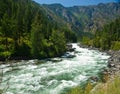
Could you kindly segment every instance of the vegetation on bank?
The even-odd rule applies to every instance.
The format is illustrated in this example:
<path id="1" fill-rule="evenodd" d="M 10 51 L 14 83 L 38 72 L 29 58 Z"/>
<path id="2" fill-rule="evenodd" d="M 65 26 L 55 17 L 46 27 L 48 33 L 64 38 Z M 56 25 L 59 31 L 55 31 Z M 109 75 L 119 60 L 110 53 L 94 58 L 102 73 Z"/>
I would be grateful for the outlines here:
<path id="1" fill-rule="evenodd" d="M 108 81 L 107 83 L 102 83 L 97 86 L 98 87 L 93 88 L 91 84 L 88 84 L 85 89 L 86 90 L 84 90 L 79 87 L 74 88 L 67 94 L 120 94 L 120 88 L 119 90 L 120 84 L 120 79 L 117 75 L 112 81 Z"/>
<path id="2" fill-rule="evenodd" d="M 0 59 L 8 57 L 22 57 L 39 58 L 43 58 L 57 56 L 62 54 L 66 49 L 66 42 L 71 42 L 76 41 L 76 35 L 66 27 L 67 26 L 62 27 L 57 23 L 51 19 L 51 17 L 45 13 L 40 5 L 31 0 L 0 0 Z"/>
<path id="3" fill-rule="evenodd" d="M 91 94 L 120 94 L 120 79 L 117 75 L 117 77 L 115 77 L 113 81 L 109 81 L 106 83 L 101 85 L 92 92 Z"/>
<path id="4" fill-rule="evenodd" d="M 99 48 L 102 50 L 120 50 L 120 18 L 119 18 L 114 21 L 104 26 L 102 29 L 95 32 L 94 37 L 92 37 L 84 36 L 82 40 L 82 43 L 86 45 L 94 47 Z M 109 81 L 107 76 L 105 76 L 103 80 L 103 82 L 106 82 L 101 84 L 102 85 L 97 86 L 97 88 L 94 88 L 94 90 L 91 89 L 89 93 L 85 93 L 86 91 L 87 90 L 82 90 L 77 87 L 77 88 L 72 89 L 70 93 L 67 94 L 119 94 L 120 92 L 120 88 L 119 90 L 120 84 L 120 79 L 119 77 L 115 77 L 111 82 L 111 80 Z"/>
<path id="5" fill-rule="evenodd" d="M 92 91 L 93 85 L 90 83 L 88 83 L 84 89 L 80 87 L 76 87 L 70 90 L 71 91 L 67 93 L 69 94 L 90 94 L 91 89 Z"/>
<path id="6" fill-rule="evenodd" d="M 83 44 L 99 48 L 103 50 L 110 50 L 108 49 L 115 50 L 120 50 L 120 18 L 117 19 L 109 24 L 105 25 L 102 30 L 100 30 L 96 31 L 94 38 L 84 37 L 83 38 L 82 44 L 83 42 Z"/>

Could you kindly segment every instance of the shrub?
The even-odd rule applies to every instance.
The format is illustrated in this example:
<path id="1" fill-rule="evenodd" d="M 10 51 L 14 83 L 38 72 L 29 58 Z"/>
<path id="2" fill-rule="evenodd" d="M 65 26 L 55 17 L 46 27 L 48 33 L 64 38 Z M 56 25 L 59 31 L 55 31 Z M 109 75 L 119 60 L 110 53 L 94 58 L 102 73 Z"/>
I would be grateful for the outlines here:
<path id="1" fill-rule="evenodd" d="M 120 41 L 116 41 L 112 43 L 111 48 L 111 49 L 116 50 L 120 50 Z"/>

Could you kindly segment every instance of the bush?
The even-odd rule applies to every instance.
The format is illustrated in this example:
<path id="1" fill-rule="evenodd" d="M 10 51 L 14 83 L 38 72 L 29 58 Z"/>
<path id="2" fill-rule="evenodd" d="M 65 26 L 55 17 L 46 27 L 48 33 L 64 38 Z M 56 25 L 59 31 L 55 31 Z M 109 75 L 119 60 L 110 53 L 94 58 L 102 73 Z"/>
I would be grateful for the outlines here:
<path id="1" fill-rule="evenodd" d="M 0 52 L 0 56 L 2 57 L 2 56 L 6 58 L 7 56 L 8 58 L 11 54 L 11 52 L 7 51 L 3 51 L 5 52 Z"/>
<path id="2" fill-rule="evenodd" d="M 112 43 L 111 48 L 113 50 L 120 50 L 120 41 L 116 41 Z"/>

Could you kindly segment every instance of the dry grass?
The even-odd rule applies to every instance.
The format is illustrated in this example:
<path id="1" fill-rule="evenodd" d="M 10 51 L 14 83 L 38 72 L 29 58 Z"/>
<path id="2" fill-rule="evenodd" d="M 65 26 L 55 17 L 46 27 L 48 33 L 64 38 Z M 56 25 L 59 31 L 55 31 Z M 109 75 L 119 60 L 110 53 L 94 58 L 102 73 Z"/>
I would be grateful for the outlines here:
<path id="1" fill-rule="evenodd" d="M 91 84 L 89 82 L 88 84 L 85 89 L 86 90 L 82 90 L 80 87 L 73 88 L 68 94 L 120 94 L 120 77 L 116 76 L 118 77 L 116 77 L 112 80 L 107 81 L 109 82 L 99 84 L 96 88 L 95 87 L 93 91 L 92 88 L 93 88 Z"/>
<path id="2" fill-rule="evenodd" d="M 112 81 L 109 81 L 106 83 L 99 86 L 99 88 L 98 88 L 91 93 L 92 94 L 120 94 L 120 78 L 118 77 L 114 77 L 116 78 Z"/>

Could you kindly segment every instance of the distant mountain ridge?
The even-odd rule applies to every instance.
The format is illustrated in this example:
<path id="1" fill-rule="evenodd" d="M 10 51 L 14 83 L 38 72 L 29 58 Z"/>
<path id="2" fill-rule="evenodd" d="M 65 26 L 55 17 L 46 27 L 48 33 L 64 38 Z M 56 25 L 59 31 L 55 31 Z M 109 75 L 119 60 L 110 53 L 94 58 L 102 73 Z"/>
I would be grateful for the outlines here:
<path id="1" fill-rule="evenodd" d="M 97 5 L 83 6 L 66 7 L 65 7 L 60 4 L 43 5 L 42 5 L 46 11 L 46 12 L 50 17 L 51 19 L 55 20 L 59 23 L 63 24 L 67 24 L 68 27 L 72 30 L 78 32 L 83 32 L 81 31 L 87 32 L 92 31 L 90 32 L 95 32 L 97 30 L 101 29 L 101 27 L 102 27 L 106 24 L 110 22 L 120 16 L 120 3 L 109 3 L 105 4 L 101 3 Z"/>

